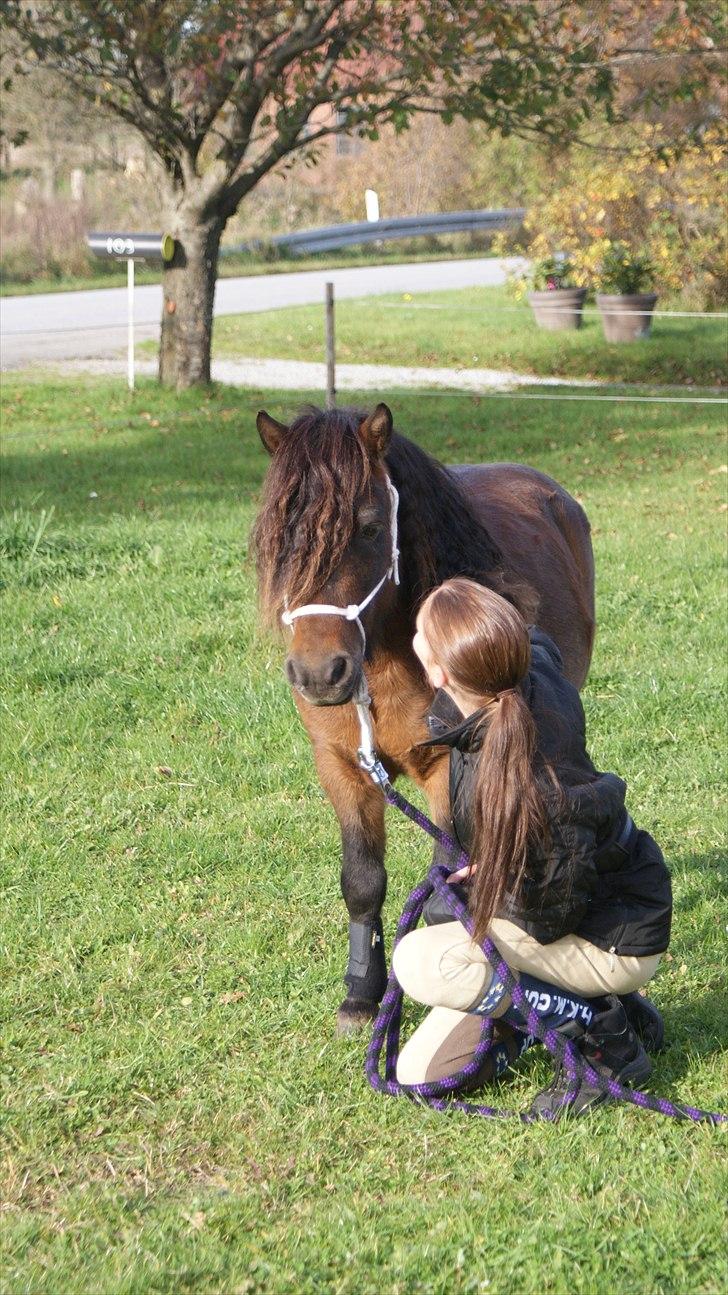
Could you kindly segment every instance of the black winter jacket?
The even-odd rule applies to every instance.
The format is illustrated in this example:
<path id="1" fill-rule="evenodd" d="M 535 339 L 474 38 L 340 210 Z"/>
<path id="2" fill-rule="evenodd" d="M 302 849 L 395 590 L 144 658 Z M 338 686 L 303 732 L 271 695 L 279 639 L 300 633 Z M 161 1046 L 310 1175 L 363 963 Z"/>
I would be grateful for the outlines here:
<path id="1" fill-rule="evenodd" d="M 626 784 L 613 774 L 597 772 L 586 750 L 584 713 L 578 691 L 565 677 L 559 649 L 547 635 L 535 628 L 531 630 L 531 669 L 521 688 L 536 724 L 538 752 L 552 765 L 563 793 L 560 798 L 548 797 L 551 838 L 549 850 L 531 850 L 519 899 L 508 898 L 499 915 L 513 922 L 545 945 L 573 932 L 602 949 L 624 955 L 645 956 L 664 951 L 669 943 L 672 907 L 670 878 L 660 848 L 648 833 L 635 829 L 625 809 Z M 482 710 L 464 719 L 455 703 L 444 690 L 437 693 L 428 720 L 429 744 L 450 746 L 450 799 L 453 831 L 463 850 L 471 849 L 473 831 L 472 800 L 482 738 Z"/>

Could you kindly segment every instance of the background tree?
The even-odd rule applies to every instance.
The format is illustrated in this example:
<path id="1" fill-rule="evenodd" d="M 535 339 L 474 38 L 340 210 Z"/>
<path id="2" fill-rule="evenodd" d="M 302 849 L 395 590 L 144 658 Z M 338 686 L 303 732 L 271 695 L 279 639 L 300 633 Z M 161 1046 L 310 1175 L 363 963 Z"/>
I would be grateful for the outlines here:
<path id="1" fill-rule="evenodd" d="M 637 8 L 628 0 L 613 0 L 608 47 L 621 48 L 609 122 L 598 110 L 581 132 L 578 144 L 554 149 L 552 163 L 529 200 L 525 228 L 527 243 L 519 240 L 520 249 L 537 259 L 560 251 L 569 255 L 576 281 L 598 289 L 602 259 L 613 241 L 625 242 L 634 254 L 648 257 L 652 265 L 652 284 L 662 297 L 679 299 L 682 308 L 720 309 L 728 300 L 728 231 L 725 218 L 725 182 L 728 157 L 726 122 L 726 65 L 717 47 L 722 32 L 716 30 L 712 48 L 705 38 L 709 28 L 701 19 L 701 6 L 683 6 L 677 27 L 673 0 L 657 0 Z M 704 51 L 697 60 L 692 52 L 697 44 Z M 503 250 L 510 245 L 507 237 L 499 240 Z M 725 15 L 715 11 L 717 21 Z"/>
<path id="2" fill-rule="evenodd" d="M 27 0 L 2 0 L 2 14 L 22 45 L 15 69 L 28 72 L 40 61 L 58 73 L 85 98 L 100 105 L 140 132 L 162 166 L 166 187 L 167 227 L 177 240 L 176 260 L 162 272 L 164 296 L 160 358 L 160 380 L 181 387 L 209 380 L 213 301 L 220 241 L 226 223 L 265 175 L 303 153 L 312 157 L 323 139 L 339 132 L 360 132 L 373 138 L 382 121 L 404 130 L 415 112 L 436 112 L 447 122 L 460 115 L 499 131 L 561 139 L 572 137 L 600 101 L 608 113 L 614 84 L 613 65 L 605 55 L 606 14 L 598 5 L 518 0 L 321 0 L 47 0 L 29 7 Z M 702 6 L 684 4 L 669 29 L 669 40 L 704 47 Z M 629 51 L 629 23 L 624 24 L 624 50 Z"/>

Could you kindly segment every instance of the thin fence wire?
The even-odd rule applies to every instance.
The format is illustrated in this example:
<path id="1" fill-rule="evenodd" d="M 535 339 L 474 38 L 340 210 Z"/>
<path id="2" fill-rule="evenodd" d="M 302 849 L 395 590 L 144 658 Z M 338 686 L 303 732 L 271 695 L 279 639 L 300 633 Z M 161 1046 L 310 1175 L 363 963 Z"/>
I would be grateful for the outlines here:
<path id="1" fill-rule="evenodd" d="M 22 336 L 37 336 L 53 334 L 61 334 L 79 332 L 92 332 L 101 331 L 105 332 L 118 331 L 126 333 L 128 326 L 128 322 L 121 324 L 106 324 L 67 326 L 35 329 L 5 330 L 0 328 L 0 339 Z M 146 321 L 135 321 L 135 328 L 159 328 L 161 322 L 157 319 Z"/>
<path id="2" fill-rule="evenodd" d="M 86 424 L 69 428 L 64 428 L 64 432 L 72 435 L 90 431 L 97 433 L 103 433 L 113 428 L 124 428 L 130 431 L 150 430 L 155 431 L 162 429 L 165 423 L 165 411 L 159 411 L 159 416 L 146 418 L 141 411 L 130 409 L 126 416 L 110 418 L 105 418 L 97 414 L 91 414 Z M 52 428 L 34 428 L 0 435 L 0 442 L 5 443 L 24 439 L 41 437 L 50 442 L 56 434 Z M 207 425 L 214 420 L 214 410 L 207 414 L 196 412 L 187 414 L 176 412 L 168 415 L 168 421 L 173 421 L 174 427 L 198 423 Z M 144 396 L 144 388 L 131 393 L 125 389 L 121 398 L 140 399 Z M 228 425 L 228 420 L 218 420 L 224 427 Z M 158 389 L 158 384 L 154 383 L 154 388 Z"/>
<path id="3" fill-rule="evenodd" d="M 632 316 L 642 314 L 648 314 L 654 318 L 699 318 L 728 320 L 728 312 L 688 311 L 661 311 L 636 308 L 632 310 L 594 307 L 583 307 L 579 314 L 601 316 L 607 315 Z M 387 309 L 418 310 L 453 310 L 459 312 L 474 312 L 483 315 L 515 312 L 525 314 L 523 305 L 482 307 L 474 306 L 461 306 L 456 303 L 433 303 L 381 302 L 381 307 Z M 542 307 L 553 313 L 561 312 L 574 315 L 576 309 L 572 306 L 552 304 L 545 302 Z"/>
<path id="4" fill-rule="evenodd" d="M 629 394 L 584 395 L 576 393 L 561 393 L 523 392 L 488 390 L 480 392 L 471 389 L 445 388 L 441 390 L 425 390 L 413 388 L 398 388 L 401 393 L 410 391 L 418 396 L 455 395 L 469 396 L 475 400 L 486 399 L 503 399 L 553 401 L 614 402 L 711 405 L 728 405 L 728 397 L 637 396 Z"/>
<path id="5" fill-rule="evenodd" d="M 476 389 L 472 387 L 444 386 L 427 388 L 411 386 L 398 386 L 395 381 L 387 388 L 400 394 L 416 397 L 450 397 L 457 396 L 477 401 L 488 399 L 534 400 L 543 401 L 568 401 L 621 403 L 625 402 L 665 404 L 728 405 L 728 396 L 680 396 L 653 394 L 633 394 L 629 391 L 598 394 L 575 392 L 534 391 L 528 392 L 497 389 Z M 295 388 L 270 386 L 264 381 L 254 381 L 244 384 L 247 390 L 287 392 Z M 369 394 L 377 388 L 365 387 L 338 387 L 339 394 Z M 305 391 L 321 391 L 326 394 L 324 386 L 307 386 L 304 382 L 298 390 Z M 114 376 L 107 370 L 102 373 L 90 368 L 86 371 L 90 377 Z M 603 383 L 605 387 L 621 385 L 617 383 Z M 74 371 L 81 374 L 85 371 L 80 367 Z M 565 380 L 563 386 L 568 387 L 572 384 Z M 465 375 L 473 370 L 461 370 Z M 703 389 L 711 389 L 706 383 Z M 534 383 L 539 379 L 534 374 Z M 522 385 L 529 385 L 527 380 Z"/>
<path id="6" fill-rule="evenodd" d="M 394 380 L 388 388 L 402 394 L 410 394 L 418 398 L 427 397 L 459 396 L 476 400 L 487 399 L 500 399 L 558 401 L 656 403 L 667 404 L 728 405 L 728 397 L 707 396 L 636 395 L 629 392 L 594 395 L 589 393 L 544 391 L 527 392 L 492 389 L 477 389 L 471 386 L 447 386 L 427 388 L 406 385 L 398 386 Z M 271 386 L 264 381 L 252 381 L 245 384 L 247 390 L 288 392 L 294 388 Z M 349 394 L 371 393 L 372 387 L 339 387 L 339 393 L 345 391 Z M 87 371 L 89 377 L 114 376 L 110 371 L 99 372 L 90 367 Z M 317 386 L 312 387 L 302 383 L 300 391 L 325 391 Z M 603 386 L 617 386 L 621 384 L 604 383 Z M 467 369 L 461 371 L 464 375 L 473 372 Z M 567 380 L 562 385 L 568 388 L 571 384 Z M 75 371 L 81 374 L 85 371 L 80 367 Z M 534 374 L 534 383 L 539 379 Z M 527 380 L 521 385 L 529 385 Z"/>
<path id="7" fill-rule="evenodd" d="M 396 395 L 406 398 L 438 397 L 451 399 L 455 397 L 477 403 L 483 399 L 528 400 L 574 400 L 619 403 L 656 403 L 728 406 L 728 398 L 674 397 L 615 395 L 592 396 L 579 394 L 547 395 L 537 392 L 508 392 L 496 391 L 478 392 L 447 388 L 424 390 L 413 388 L 399 388 Z M 156 430 L 155 423 L 161 424 L 164 419 L 164 410 L 154 422 L 131 408 L 127 416 L 106 419 L 98 415 L 91 415 L 87 424 L 71 429 L 75 434 L 90 430 L 101 432 L 117 427 L 125 427 L 129 430 Z M 1 434 L 0 440 L 3 444 L 31 437 L 53 437 L 53 431 L 48 429 L 33 429 Z M 208 423 L 214 420 L 215 410 L 207 414 L 174 414 L 174 426 L 189 423 Z M 371 390 L 351 388 L 346 394 L 371 397 Z M 245 390 L 267 392 L 272 390 L 261 384 L 255 384 Z M 324 388 L 300 388 L 301 393 L 318 392 L 325 396 Z M 137 394 L 137 400 L 145 394 L 142 387 Z M 286 394 L 285 389 L 278 389 L 281 396 Z"/>

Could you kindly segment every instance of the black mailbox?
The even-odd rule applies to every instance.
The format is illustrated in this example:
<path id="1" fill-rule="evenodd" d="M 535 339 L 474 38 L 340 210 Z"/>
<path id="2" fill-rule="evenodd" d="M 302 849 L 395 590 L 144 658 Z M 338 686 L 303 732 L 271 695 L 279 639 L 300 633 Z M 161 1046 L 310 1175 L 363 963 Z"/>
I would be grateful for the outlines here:
<path id="1" fill-rule="evenodd" d="M 134 390 L 135 383 L 134 362 L 134 295 L 135 261 L 171 262 L 175 252 L 175 240 L 170 234 L 126 233 L 100 232 L 87 235 L 87 245 L 98 258 L 127 262 L 127 378 L 129 390 Z"/>
<path id="2" fill-rule="evenodd" d="M 87 243 L 91 251 L 100 258 L 119 260 L 136 260 L 169 262 L 173 259 L 176 240 L 169 234 L 131 233 L 114 233 L 100 232 L 87 235 Z"/>

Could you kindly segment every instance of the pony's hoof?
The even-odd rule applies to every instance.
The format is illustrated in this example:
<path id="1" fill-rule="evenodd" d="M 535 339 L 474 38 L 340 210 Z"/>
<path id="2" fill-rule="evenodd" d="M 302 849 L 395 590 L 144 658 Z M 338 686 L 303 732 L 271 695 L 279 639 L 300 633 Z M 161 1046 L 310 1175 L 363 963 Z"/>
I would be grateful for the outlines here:
<path id="1" fill-rule="evenodd" d="M 345 1000 L 337 1011 L 337 1025 L 336 1030 L 338 1037 L 358 1032 L 370 1025 L 377 1015 L 378 1011 L 378 1004 L 369 1002 L 353 1000 L 354 1001 Z"/>

